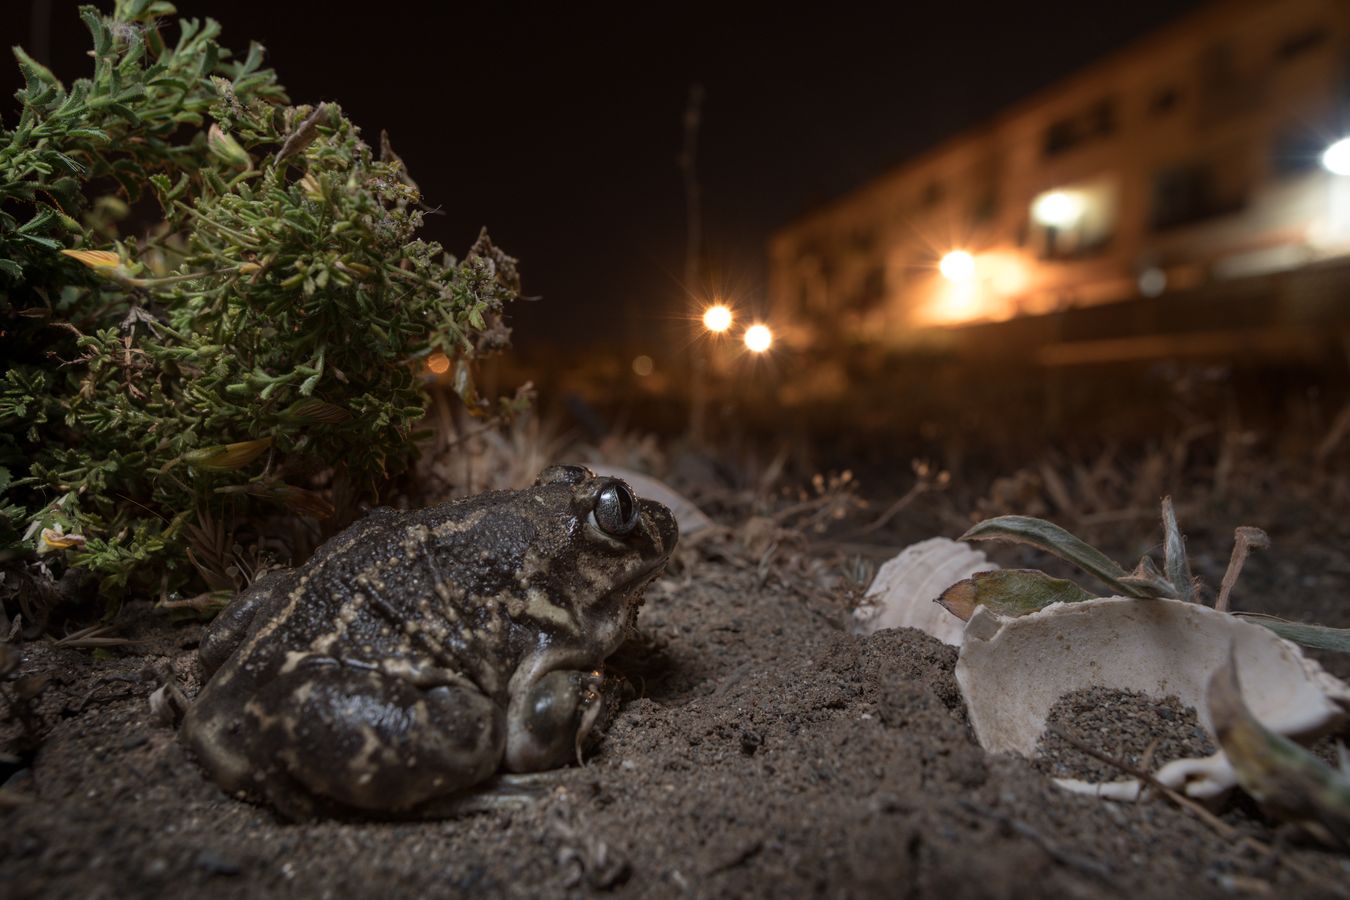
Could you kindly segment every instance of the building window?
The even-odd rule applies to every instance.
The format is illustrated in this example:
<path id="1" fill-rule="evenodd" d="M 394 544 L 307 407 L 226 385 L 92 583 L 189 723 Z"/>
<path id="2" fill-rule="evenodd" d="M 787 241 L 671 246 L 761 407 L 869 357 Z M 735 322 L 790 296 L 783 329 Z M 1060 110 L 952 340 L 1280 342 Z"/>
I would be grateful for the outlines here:
<path id="1" fill-rule="evenodd" d="M 1044 155 L 1051 156 L 1058 154 L 1075 146 L 1079 143 L 1078 133 L 1075 119 L 1069 118 L 1054 122 L 1047 128 L 1044 139 Z"/>
<path id="2" fill-rule="evenodd" d="M 992 184 L 987 184 L 977 192 L 971 206 L 970 217 L 974 224 L 984 224 L 993 220 L 998 214 L 1000 206 L 999 199 L 999 193 L 996 186 Z"/>
<path id="3" fill-rule="evenodd" d="M 875 245 L 876 235 L 875 230 L 869 227 L 862 226 L 853 228 L 848 238 L 848 246 L 854 254 L 865 256 L 871 255 Z"/>
<path id="4" fill-rule="evenodd" d="M 1171 85 L 1157 89 L 1149 100 L 1149 114 L 1155 116 L 1162 116 L 1168 114 L 1178 105 L 1180 98 L 1180 91 L 1174 86 Z"/>
<path id="5" fill-rule="evenodd" d="M 1149 225 L 1152 231 L 1160 231 L 1204 221 L 1240 210 L 1246 200 L 1241 192 L 1224 186 L 1217 167 L 1208 162 L 1190 162 L 1159 170 L 1153 177 Z"/>
<path id="6" fill-rule="evenodd" d="M 878 264 L 869 269 L 863 282 L 860 299 L 862 308 L 869 309 L 875 306 L 884 298 L 886 291 L 886 273 L 884 267 Z"/>
<path id="7" fill-rule="evenodd" d="M 1052 123 L 1046 129 L 1043 140 L 1043 154 L 1047 157 L 1061 154 L 1096 139 L 1110 135 L 1115 130 L 1115 103 L 1107 97 L 1082 112 L 1063 118 Z"/>
<path id="8" fill-rule="evenodd" d="M 1231 43 L 1221 42 L 1208 46 L 1198 58 L 1199 80 L 1198 122 L 1203 126 L 1225 122 L 1231 117 L 1252 112 L 1264 101 L 1266 82 L 1258 68 L 1248 65 L 1245 69 Z"/>
<path id="9" fill-rule="evenodd" d="M 1083 258 L 1100 252 L 1107 247 L 1114 233 L 1116 221 L 1116 189 L 1114 181 L 1108 178 L 1101 178 L 1094 181 L 1060 187 L 1043 192 L 1034 198 L 1029 208 L 1028 241 L 1043 259 L 1060 260 Z"/>
<path id="10" fill-rule="evenodd" d="M 1329 36 L 1327 30 L 1324 26 L 1318 25 L 1303 30 L 1290 35 L 1278 45 L 1275 51 L 1275 58 L 1277 62 L 1282 63 L 1288 62 L 1306 54 L 1325 44 Z"/>
<path id="11" fill-rule="evenodd" d="M 942 183 L 936 179 L 933 179 L 928 182 L 924 188 L 920 198 L 920 207 L 924 209 L 930 209 L 939 204 L 942 200 L 944 195 L 944 191 Z"/>

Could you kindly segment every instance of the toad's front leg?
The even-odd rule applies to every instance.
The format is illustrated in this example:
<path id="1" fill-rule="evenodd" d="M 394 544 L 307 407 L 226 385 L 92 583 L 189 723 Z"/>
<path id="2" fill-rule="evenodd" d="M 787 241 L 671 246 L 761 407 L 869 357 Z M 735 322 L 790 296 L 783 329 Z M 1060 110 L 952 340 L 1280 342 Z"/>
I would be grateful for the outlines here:
<path id="1" fill-rule="evenodd" d="M 604 678 L 598 671 L 554 670 L 540 678 L 524 692 L 512 698 L 508 712 L 505 767 L 510 772 L 522 773 L 557 768 L 579 759 L 582 748 L 608 708 L 615 682 Z"/>

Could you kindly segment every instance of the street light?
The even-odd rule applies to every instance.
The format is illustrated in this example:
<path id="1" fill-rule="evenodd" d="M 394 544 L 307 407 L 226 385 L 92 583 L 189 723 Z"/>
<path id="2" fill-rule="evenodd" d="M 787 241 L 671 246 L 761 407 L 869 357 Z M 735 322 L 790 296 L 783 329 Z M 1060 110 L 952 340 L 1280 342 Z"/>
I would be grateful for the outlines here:
<path id="1" fill-rule="evenodd" d="M 770 348 L 773 342 L 773 336 L 771 330 L 765 324 L 754 324 L 746 330 L 744 337 L 745 346 L 752 352 L 757 354 L 765 352 Z"/>
<path id="2" fill-rule="evenodd" d="M 1342 138 L 1329 146 L 1322 155 L 1321 160 L 1323 167 L 1333 174 L 1342 176 L 1350 175 L 1350 138 Z"/>
<path id="3" fill-rule="evenodd" d="M 943 256 L 939 263 L 939 270 L 944 277 L 953 282 L 960 282 L 969 280 L 975 273 L 975 260 L 970 252 L 963 250 L 952 250 Z"/>
<path id="4" fill-rule="evenodd" d="M 733 315 L 729 307 L 723 304 L 717 304 L 707 308 L 703 314 L 702 321 L 705 327 L 713 333 L 724 333 L 729 329 L 732 323 Z"/>

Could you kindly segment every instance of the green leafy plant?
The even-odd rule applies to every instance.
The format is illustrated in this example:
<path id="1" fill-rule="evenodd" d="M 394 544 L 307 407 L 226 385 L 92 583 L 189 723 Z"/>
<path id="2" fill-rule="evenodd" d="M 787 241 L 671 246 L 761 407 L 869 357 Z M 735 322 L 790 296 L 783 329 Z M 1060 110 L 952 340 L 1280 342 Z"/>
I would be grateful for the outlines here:
<path id="1" fill-rule="evenodd" d="M 209 561 L 210 550 L 236 554 L 234 537 L 264 521 L 341 517 L 408 466 L 415 454 L 412 429 L 424 414 L 428 359 L 452 370 L 453 387 L 475 415 L 491 411 L 473 389 L 473 360 L 509 345 L 501 310 L 520 290 L 515 262 L 482 237 L 461 261 L 416 236 L 422 220 L 419 192 L 385 139 L 377 156 L 335 105 L 291 106 L 256 42 L 239 58 L 220 45 L 215 21 L 180 20 L 176 42 L 164 36 L 175 9 L 163 0 L 117 0 L 111 16 L 83 6 L 80 13 L 93 38 L 93 74 L 66 86 L 19 48 L 14 50 L 25 80 L 17 123 L 0 123 L 0 313 L 5 369 L 0 379 L 0 546 L 6 549 L 7 587 L 53 582 L 66 568 L 93 573 L 109 597 L 130 586 L 167 592 L 195 583 L 219 590 L 238 586 L 239 568 Z"/>

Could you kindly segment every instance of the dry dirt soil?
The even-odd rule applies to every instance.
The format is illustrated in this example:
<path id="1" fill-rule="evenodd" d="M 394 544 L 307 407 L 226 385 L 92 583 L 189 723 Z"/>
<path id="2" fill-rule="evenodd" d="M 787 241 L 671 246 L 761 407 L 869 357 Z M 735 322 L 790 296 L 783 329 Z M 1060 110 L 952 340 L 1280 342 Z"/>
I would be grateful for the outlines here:
<path id="1" fill-rule="evenodd" d="M 171 673 L 191 695 L 200 683 L 194 651 L 201 626 L 166 623 L 145 607 L 126 610 L 124 633 L 144 641 L 107 659 L 41 642 L 22 645 L 23 672 L 53 675 L 37 703 L 39 746 L 29 765 L 9 780 L 0 812 L 0 870 L 5 897 L 256 896 L 708 896 L 1103 897 L 1337 896 L 1350 882 L 1347 858 L 1306 844 L 1246 806 L 1228 810 L 1224 821 L 1269 845 L 1268 852 L 1227 836 L 1162 801 L 1122 806 L 1061 792 L 1029 760 L 986 756 L 973 740 L 953 674 L 955 651 L 915 631 L 886 631 L 864 639 L 847 634 L 841 598 L 758 584 L 755 571 L 702 558 L 652 586 L 640 620 L 645 640 L 618 660 L 636 689 L 585 766 L 558 771 L 530 805 L 432 822 L 283 824 L 266 809 L 227 797 L 205 780 L 168 725 L 152 714 L 149 696 Z M 8 721 L 0 737 L 15 738 L 17 722 Z"/>

